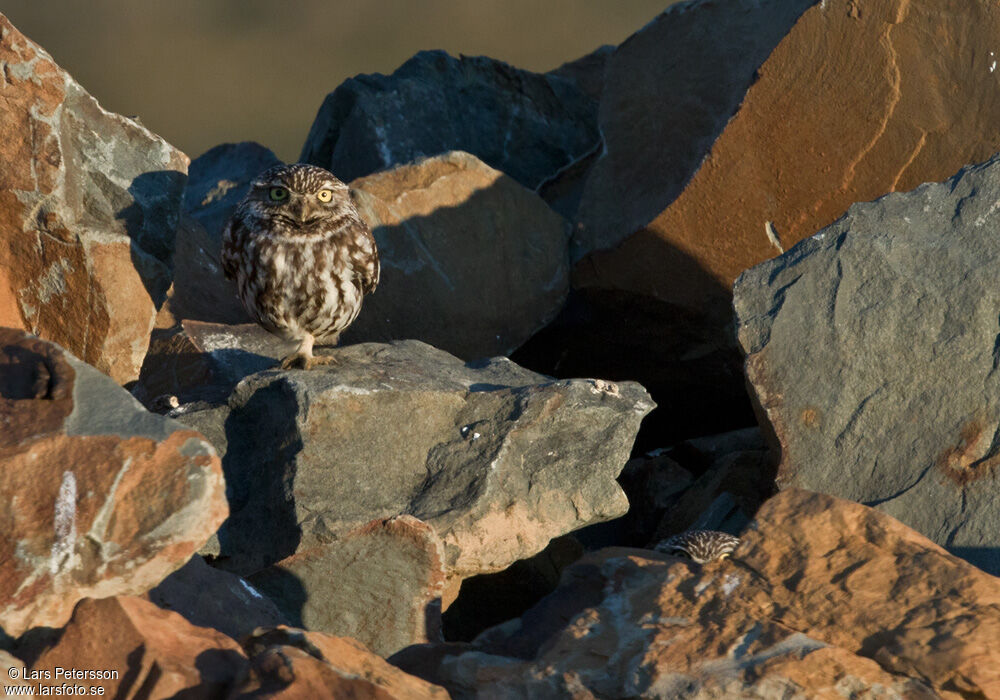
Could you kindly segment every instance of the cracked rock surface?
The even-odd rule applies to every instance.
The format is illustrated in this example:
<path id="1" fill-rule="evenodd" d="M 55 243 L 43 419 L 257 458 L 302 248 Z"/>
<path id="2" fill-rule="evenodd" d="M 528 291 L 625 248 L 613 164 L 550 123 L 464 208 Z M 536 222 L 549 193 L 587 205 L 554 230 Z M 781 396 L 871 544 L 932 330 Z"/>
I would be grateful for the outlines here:
<path id="1" fill-rule="evenodd" d="M 0 630 L 14 637 L 30 627 L 64 625 L 78 599 L 144 592 L 183 565 L 220 525 L 227 515 L 222 469 L 213 447 L 201 435 L 168 418 L 151 414 L 112 380 L 55 345 L 13 329 L 0 329 L 0 491 L 5 495 L 0 508 Z"/>
<path id="2" fill-rule="evenodd" d="M 135 121 L 106 111 L 42 49 L 0 16 L 0 124 L 0 229 L 0 325 L 24 329 L 61 345 L 121 383 L 137 378 L 148 344 L 157 307 L 162 303 L 171 280 L 174 239 L 189 158 Z"/>
<path id="3" fill-rule="evenodd" d="M 997 371 L 1000 258 L 1000 211 L 1000 158 L 965 169 L 949 180 L 851 207 L 846 216 L 780 257 L 748 270 L 735 285 L 735 302 L 748 379 L 781 447 L 778 487 L 799 486 L 874 505 L 989 572 L 1000 573 L 1000 502 L 996 499 L 1000 473 L 1000 375 Z"/>

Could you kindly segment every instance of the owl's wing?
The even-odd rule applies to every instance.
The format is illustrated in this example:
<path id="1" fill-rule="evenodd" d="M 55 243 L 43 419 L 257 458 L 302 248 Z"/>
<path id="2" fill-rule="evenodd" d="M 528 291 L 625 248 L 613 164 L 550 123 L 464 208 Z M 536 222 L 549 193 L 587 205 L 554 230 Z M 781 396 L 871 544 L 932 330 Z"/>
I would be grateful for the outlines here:
<path id="1" fill-rule="evenodd" d="M 374 238 L 368 226 L 363 222 L 359 220 L 353 238 L 355 243 L 351 255 L 355 275 L 359 281 L 361 289 L 364 294 L 369 294 L 375 290 L 378 284 L 380 276 L 380 261 Z"/>
<path id="2" fill-rule="evenodd" d="M 243 237 L 242 223 L 234 216 L 225 225 L 222 236 L 221 261 L 223 272 L 227 279 L 235 280 L 239 263 L 241 244 Z"/>

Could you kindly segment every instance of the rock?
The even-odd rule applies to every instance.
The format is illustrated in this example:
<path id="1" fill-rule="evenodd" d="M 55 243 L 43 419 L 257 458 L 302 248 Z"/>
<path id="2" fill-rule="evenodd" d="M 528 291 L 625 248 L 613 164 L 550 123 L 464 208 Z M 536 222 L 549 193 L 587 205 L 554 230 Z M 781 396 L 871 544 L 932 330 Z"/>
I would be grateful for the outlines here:
<path id="1" fill-rule="evenodd" d="M 279 366 L 278 358 L 294 349 L 294 343 L 288 343 L 271 334 L 255 323 L 242 324 L 234 326 L 188 320 L 155 334 L 137 385 L 133 389 L 133 394 L 147 405 L 164 395 L 177 397 L 181 404 L 202 401 L 223 403 L 240 379 L 250 374 Z M 185 413 L 185 409 L 174 414 Z"/>
<path id="2" fill-rule="evenodd" d="M 989 2 L 954 3 L 955 11 L 941 14 L 941 4 L 924 0 L 877 0 L 740 1 L 735 3 L 678 3 L 616 49 L 607 66 L 600 120 L 606 151 L 589 173 L 576 221 L 574 244 L 573 290 L 587 301 L 577 318 L 560 317 L 545 344 L 567 373 L 635 379 L 667 410 L 647 428 L 671 434 L 657 446 L 682 438 L 748 426 L 747 413 L 731 330 L 731 285 L 742 270 L 780 253 L 842 215 L 850 204 L 947 178 L 965 164 L 981 161 L 1000 149 L 1000 135 L 994 127 L 1000 117 L 990 57 L 1000 19 Z M 704 407 L 696 413 L 706 427 L 687 431 L 689 416 L 668 407 L 682 382 Z M 519 356 L 516 360 L 535 370 L 564 377 L 554 366 Z M 606 353 L 614 363 L 597 370 L 594 353 Z M 657 326 L 648 326 L 648 309 L 663 310 Z M 927 40 L 946 48 L 942 56 L 926 50 Z M 634 340 L 649 333 L 655 345 Z M 653 356 L 661 367 L 648 367 Z"/>
<path id="3" fill-rule="evenodd" d="M 389 518 L 406 513 L 429 523 L 445 542 L 448 576 L 463 577 L 500 570 L 543 549 L 551 538 L 624 512 L 628 505 L 614 479 L 624 464 L 640 420 L 654 406 L 640 385 L 587 379 L 554 381 L 526 370 L 501 357 L 468 364 L 418 341 L 361 344 L 334 349 L 338 364 L 320 371 L 264 371 L 241 380 L 225 406 L 184 414 L 184 421 L 211 436 L 226 435 L 224 463 L 232 515 L 218 535 L 230 569 L 248 574 L 303 549 L 367 524 L 373 518 Z M 264 443 L 255 437 L 262 434 L 274 436 Z M 378 479 L 372 479 L 372 465 L 378 465 Z M 242 341 L 233 335 L 234 348 Z"/>
<path id="4" fill-rule="evenodd" d="M 603 45 L 586 55 L 574 60 L 565 63 L 548 73 L 548 75 L 568 80 L 572 82 L 585 94 L 599 104 L 604 87 L 604 76 L 607 64 L 617 48 L 612 45 Z"/>
<path id="5" fill-rule="evenodd" d="M 993 233 L 1000 224 L 994 204 L 1000 196 L 1000 158 L 965 169 L 950 180 L 852 207 L 845 217 L 779 258 L 747 271 L 735 285 L 740 340 L 747 354 L 747 374 L 763 412 L 782 448 L 777 484 L 810 488 L 876 506 L 989 572 L 1000 573 L 1000 504 L 996 499 L 997 444 L 1000 379 L 996 372 L 997 309 L 1000 299 L 995 280 L 1000 270 L 1000 244 Z"/>
<path id="6" fill-rule="evenodd" d="M 95 673 L 97 677 L 70 679 L 69 684 L 84 686 L 85 691 L 77 694 L 125 697 L 169 698 L 181 693 L 184 698 L 218 698 L 234 684 L 242 681 L 249 670 L 249 663 L 238 644 L 220 632 L 192 626 L 178 614 L 158 608 L 149 601 L 127 595 L 100 600 L 88 599 L 80 601 L 57 644 L 43 653 L 32 668 L 35 674 L 50 672 L 52 679 L 41 677 L 38 686 L 57 686 L 64 681 L 55 675 L 59 668 Z"/>
<path id="7" fill-rule="evenodd" d="M 304 549 L 250 577 L 253 584 L 278 604 L 286 616 L 296 625 L 352 637 L 362 642 L 380 655 L 389 655 L 410 644 L 441 640 L 441 601 L 446 580 L 444 545 L 430 526 L 407 514 L 383 521 L 374 521 L 366 526 L 341 536 L 335 541 Z"/>
<path id="8" fill-rule="evenodd" d="M 557 76 L 531 73 L 487 57 L 452 57 L 442 51 L 426 51 L 416 54 L 391 75 L 360 75 L 345 82 L 325 98 L 305 143 L 299 160 L 328 168 L 345 182 L 380 170 L 449 151 L 464 150 L 532 190 L 557 171 L 592 149 L 600 139 L 596 126 L 597 104 L 572 82 Z"/>
<path id="9" fill-rule="evenodd" d="M 569 285 L 567 224 L 536 195 L 468 153 L 451 152 L 351 182 L 359 209 L 376 236 L 383 274 L 377 292 L 365 300 L 364 310 L 344 335 L 344 343 L 415 338 L 468 360 L 511 352 L 551 320 L 563 305 Z"/>
<path id="10" fill-rule="evenodd" d="M 594 250 L 609 249 L 649 223 L 679 197 L 699 170 L 706 156 L 714 157 L 716 145 L 733 116 L 747 110 L 744 102 L 758 77 L 789 80 L 788 74 L 773 76 L 757 73 L 799 18 L 816 0 L 738 0 L 734 3 L 675 3 L 620 45 L 606 60 L 598 121 L 605 146 L 587 178 L 577 217 L 579 225 L 574 237 L 574 260 Z M 687 280 L 659 279 L 662 290 L 681 286 Z M 645 265 L 660 267 L 665 250 Z"/>
<path id="11" fill-rule="evenodd" d="M 180 614 L 192 625 L 215 629 L 238 641 L 260 627 L 274 627 L 288 624 L 288 620 L 270 599 L 259 592 L 244 579 L 225 571 L 207 565 L 202 557 L 195 555 L 188 563 L 167 577 L 147 593 L 147 598 L 159 607 Z"/>
<path id="12" fill-rule="evenodd" d="M 5 694 L 17 691 L 7 691 L 6 688 L 23 687 L 31 687 L 31 682 L 22 680 L 25 676 L 25 664 L 19 659 L 15 657 L 6 651 L 0 649 L 0 687 L 4 688 Z"/>
<path id="13" fill-rule="evenodd" d="M 188 158 L 136 122 L 105 110 L 39 46 L 29 40 L 0 15 L 0 63 L 7 67 L 0 91 L 0 121 L 5 125 L 0 153 L 0 223 L 5 233 L 0 245 L 0 325 L 24 329 L 60 344 L 121 383 L 137 378 L 157 308 L 163 301 L 172 274 L 171 263 Z"/>
<path id="14" fill-rule="evenodd" d="M 445 690 L 402 672 L 371 652 L 356 640 L 326 635 L 320 633 L 282 627 L 259 631 L 244 641 L 244 647 L 251 656 L 253 671 L 250 677 L 232 698 L 254 697 L 293 698 L 309 699 L 323 697 L 421 700 L 426 699 L 447 700 L 449 696 Z"/>
<path id="15" fill-rule="evenodd" d="M 606 248 L 639 231 L 623 248 L 595 261 L 595 281 L 672 300 L 691 299 L 684 280 L 670 278 L 668 250 L 684 251 L 727 287 L 745 269 L 787 248 L 837 219 L 850 204 L 948 177 L 966 163 L 986 160 L 1000 145 L 994 126 L 1000 108 L 991 71 L 994 29 L 1000 28 L 1000 18 L 984 0 L 955 4 L 955 11 L 942 15 L 939 4 L 926 1 L 876 0 L 861 10 L 856 0 L 838 0 L 759 3 L 743 0 L 741 8 L 711 3 L 674 6 L 619 47 L 608 64 L 600 118 L 607 149 L 605 157 L 595 165 L 580 210 L 580 244 L 587 250 Z M 963 50 L 931 55 L 922 42 L 932 34 L 945 46 L 963 46 Z M 816 75 L 822 76 L 823 90 L 816 90 Z M 769 222 L 778 244 L 764 230 Z"/>
<path id="16" fill-rule="evenodd" d="M 0 492 L 8 495 L 0 505 L 0 561 L 8 562 L 0 572 L 0 618 L 5 633 L 16 636 L 33 626 L 62 626 L 79 598 L 144 592 L 184 563 L 220 525 L 227 515 L 222 470 L 214 449 L 202 436 L 172 420 L 148 413 L 114 381 L 55 345 L 14 329 L 0 329 L 0 458 Z"/>
<path id="17" fill-rule="evenodd" d="M 749 697 L 991 697 L 1000 692 L 1000 581 L 957 559 L 889 516 L 861 505 L 793 488 L 766 502 L 732 558 L 704 565 L 648 551 L 610 548 L 586 557 L 565 571 L 563 586 L 517 624 L 483 634 L 471 648 L 420 648 L 392 657 L 405 667 L 424 661 L 422 676 L 434 676 L 456 697 L 471 697 L 488 682 L 492 697 L 564 696 L 696 698 Z"/>
<path id="18" fill-rule="evenodd" d="M 271 150 L 255 142 L 225 143 L 214 147 L 192 161 L 188 170 L 188 182 L 183 194 L 183 206 L 185 213 L 194 218 L 202 225 L 216 245 L 220 244 L 223 227 L 238 204 L 247 193 L 252 179 L 264 171 L 282 162 Z"/>
<path id="19" fill-rule="evenodd" d="M 176 331 L 176 324 L 182 320 L 191 320 L 232 324 L 249 323 L 251 319 L 238 299 L 235 282 L 224 277 L 220 264 L 221 248 L 221 234 L 210 234 L 195 218 L 184 216 L 177 234 L 174 279 L 164 308 L 171 314 L 173 323 L 164 324 L 157 320 L 157 328 L 168 327 Z"/>

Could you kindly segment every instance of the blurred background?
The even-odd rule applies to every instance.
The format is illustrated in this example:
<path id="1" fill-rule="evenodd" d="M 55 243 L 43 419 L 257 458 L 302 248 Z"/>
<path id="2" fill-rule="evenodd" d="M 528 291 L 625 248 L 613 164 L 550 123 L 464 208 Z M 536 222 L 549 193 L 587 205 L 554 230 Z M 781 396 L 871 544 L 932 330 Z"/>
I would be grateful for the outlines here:
<path id="1" fill-rule="evenodd" d="M 586 54 L 603 44 L 618 44 L 676 0 L 440 0 L 292 0 L 285 2 L 254 0 L 87 0 L 3 0 L 0 10 L 27 36 L 41 45 L 109 110 L 141 118 L 142 123 L 194 158 L 216 144 L 253 139 L 272 149 L 282 160 L 295 161 L 323 98 L 346 79 L 360 73 L 390 73 L 420 49 L 444 49 L 453 55 L 487 55 L 533 71 L 546 71 Z"/>

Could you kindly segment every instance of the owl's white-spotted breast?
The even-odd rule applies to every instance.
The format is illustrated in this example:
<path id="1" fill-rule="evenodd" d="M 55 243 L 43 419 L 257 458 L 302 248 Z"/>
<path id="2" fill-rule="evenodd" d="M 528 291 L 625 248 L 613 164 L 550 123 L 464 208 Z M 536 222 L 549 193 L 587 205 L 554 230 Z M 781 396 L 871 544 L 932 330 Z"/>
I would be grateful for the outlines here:
<path id="1" fill-rule="evenodd" d="M 351 200 L 348 187 L 326 169 L 305 164 L 275 166 L 256 177 L 224 229 L 221 260 L 225 277 L 236 280 L 239 298 L 251 317 L 276 336 L 299 342 L 297 349 L 283 360 L 282 367 L 308 367 L 328 359 L 313 357 L 313 345 L 336 345 L 341 334 L 359 314 L 364 296 L 374 291 L 379 281 L 380 265 L 374 237 Z"/>

